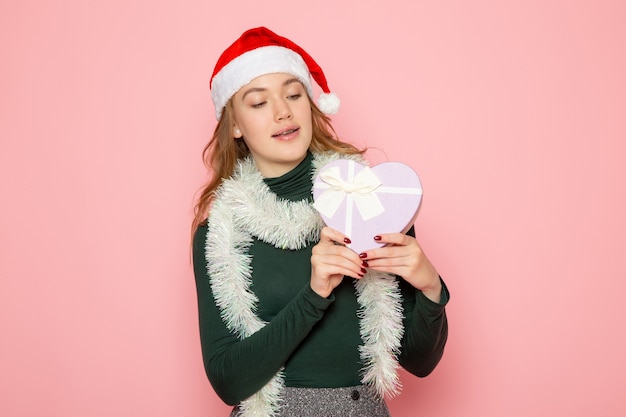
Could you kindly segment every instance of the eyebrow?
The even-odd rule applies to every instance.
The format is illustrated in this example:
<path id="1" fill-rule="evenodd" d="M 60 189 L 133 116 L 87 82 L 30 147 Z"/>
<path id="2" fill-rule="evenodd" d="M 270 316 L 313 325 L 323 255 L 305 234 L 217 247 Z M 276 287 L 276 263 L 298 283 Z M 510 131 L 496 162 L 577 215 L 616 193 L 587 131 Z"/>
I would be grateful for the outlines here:
<path id="1" fill-rule="evenodd" d="M 254 87 L 245 91 L 242 97 L 242 101 L 244 100 L 247 94 L 255 92 L 260 92 L 267 91 L 267 88 L 259 87 Z M 282 84 L 283 87 L 287 86 L 295 82 L 301 83 L 299 79 L 294 77 L 287 80 Z"/>

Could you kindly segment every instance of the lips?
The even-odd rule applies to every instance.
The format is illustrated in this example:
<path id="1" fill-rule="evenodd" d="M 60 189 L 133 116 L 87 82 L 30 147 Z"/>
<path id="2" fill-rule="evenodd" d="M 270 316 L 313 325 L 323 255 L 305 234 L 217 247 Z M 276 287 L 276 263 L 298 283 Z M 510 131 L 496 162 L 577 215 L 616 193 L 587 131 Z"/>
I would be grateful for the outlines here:
<path id="1" fill-rule="evenodd" d="M 298 131 L 300 129 L 297 127 L 290 127 L 290 128 L 282 130 L 272 135 L 272 137 L 277 138 L 287 137 L 292 134 Z"/>

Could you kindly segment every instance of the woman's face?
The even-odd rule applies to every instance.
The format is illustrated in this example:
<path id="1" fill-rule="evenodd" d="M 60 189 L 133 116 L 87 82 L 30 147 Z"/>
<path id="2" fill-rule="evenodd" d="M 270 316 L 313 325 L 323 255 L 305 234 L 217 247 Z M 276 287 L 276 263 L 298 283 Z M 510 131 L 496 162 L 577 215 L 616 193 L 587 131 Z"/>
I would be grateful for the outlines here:
<path id="1" fill-rule="evenodd" d="M 296 167 L 305 157 L 312 139 L 312 118 L 310 105 L 305 87 L 293 75 L 281 73 L 274 73 L 257 77 L 238 91 L 232 98 L 234 114 L 233 137 L 244 139 L 261 174 L 265 177 L 278 177 Z"/>

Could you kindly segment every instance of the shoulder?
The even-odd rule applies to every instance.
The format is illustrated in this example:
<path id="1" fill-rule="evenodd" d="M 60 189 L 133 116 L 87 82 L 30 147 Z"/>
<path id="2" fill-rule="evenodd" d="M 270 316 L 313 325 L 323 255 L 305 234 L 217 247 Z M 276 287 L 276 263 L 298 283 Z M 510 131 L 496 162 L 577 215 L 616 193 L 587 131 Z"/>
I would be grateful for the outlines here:
<path id="1" fill-rule="evenodd" d="M 194 233 L 193 238 L 193 250 L 194 258 L 196 258 L 196 255 L 202 253 L 203 255 L 206 242 L 206 238 L 208 229 L 208 226 L 205 221 L 204 223 L 198 226 Z"/>

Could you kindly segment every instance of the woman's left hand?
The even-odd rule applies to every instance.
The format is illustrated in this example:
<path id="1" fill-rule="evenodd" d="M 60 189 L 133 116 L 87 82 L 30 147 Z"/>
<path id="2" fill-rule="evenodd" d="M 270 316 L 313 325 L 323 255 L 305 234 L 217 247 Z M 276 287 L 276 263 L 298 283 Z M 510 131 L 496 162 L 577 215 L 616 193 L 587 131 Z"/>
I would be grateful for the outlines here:
<path id="1" fill-rule="evenodd" d="M 387 245 L 383 247 L 369 250 L 359 255 L 367 268 L 400 276 L 434 302 L 440 302 L 442 285 L 438 273 L 423 251 L 415 238 L 401 233 L 380 234 L 373 239 Z"/>

